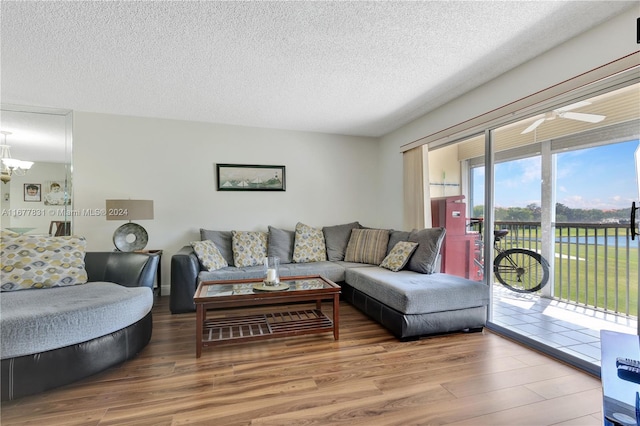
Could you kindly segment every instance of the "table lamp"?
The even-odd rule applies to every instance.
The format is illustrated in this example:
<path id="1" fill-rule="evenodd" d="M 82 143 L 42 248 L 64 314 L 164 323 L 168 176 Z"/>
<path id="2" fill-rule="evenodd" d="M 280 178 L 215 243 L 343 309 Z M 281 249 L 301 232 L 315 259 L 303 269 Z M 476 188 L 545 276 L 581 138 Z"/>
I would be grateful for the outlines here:
<path id="1" fill-rule="evenodd" d="M 154 218 L 153 207 L 153 200 L 136 200 L 127 199 L 123 200 L 106 200 L 106 220 L 128 220 L 129 222 L 117 228 L 113 235 L 113 241 L 116 248 L 120 251 L 128 252 L 144 249 L 148 241 L 148 235 L 145 229 L 141 225 L 130 222 L 133 220 L 150 220 Z"/>

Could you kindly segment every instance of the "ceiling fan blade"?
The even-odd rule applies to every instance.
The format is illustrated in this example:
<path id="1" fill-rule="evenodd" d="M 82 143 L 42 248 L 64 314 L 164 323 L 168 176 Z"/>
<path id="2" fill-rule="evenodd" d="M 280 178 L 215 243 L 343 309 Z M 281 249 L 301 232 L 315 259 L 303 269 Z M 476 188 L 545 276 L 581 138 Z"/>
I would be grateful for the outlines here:
<path id="1" fill-rule="evenodd" d="M 534 130 L 541 124 L 545 121 L 545 118 L 540 118 L 534 122 L 528 127 L 523 131 L 522 130 L 521 134 L 525 134 L 530 132 Z"/>
<path id="2" fill-rule="evenodd" d="M 564 112 L 559 115 L 563 118 L 567 118 L 587 122 L 593 123 L 597 123 L 605 119 L 606 116 L 596 114 L 592 114 L 572 112 Z"/>
<path id="3" fill-rule="evenodd" d="M 586 106 L 591 105 L 591 102 L 585 101 L 580 101 L 560 108 L 558 108 L 553 111 L 560 112 L 564 112 L 579 108 Z"/>

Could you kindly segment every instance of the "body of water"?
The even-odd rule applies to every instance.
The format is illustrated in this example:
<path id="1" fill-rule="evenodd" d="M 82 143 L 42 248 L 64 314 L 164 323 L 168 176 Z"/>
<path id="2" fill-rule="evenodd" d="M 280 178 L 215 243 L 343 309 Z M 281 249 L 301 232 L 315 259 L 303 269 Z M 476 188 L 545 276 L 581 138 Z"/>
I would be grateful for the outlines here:
<path id="1" fill-rule="evenodd" d="M 564 244 L 568 243 L 573 244 L 577 243 L 581 245 L 587 244 L 592 245 L 598 245 L 602 246 L 606 245 L 610 248 L 615 248 L 616 240 L 619 248 L 623 248 L 627 246 L 627 240 L 625 237 L 607 236 L 609 237 L 600 236 L 596 237 L 592 236 L 587 237 L 583 236 L 564 236 L 560 238 L 556 238 L 556 244 L 561 242 Z M 638 248 L 638 246 L 640 235 L 634 240 L 629 239 L 628 243 L 630 248 Z"/>

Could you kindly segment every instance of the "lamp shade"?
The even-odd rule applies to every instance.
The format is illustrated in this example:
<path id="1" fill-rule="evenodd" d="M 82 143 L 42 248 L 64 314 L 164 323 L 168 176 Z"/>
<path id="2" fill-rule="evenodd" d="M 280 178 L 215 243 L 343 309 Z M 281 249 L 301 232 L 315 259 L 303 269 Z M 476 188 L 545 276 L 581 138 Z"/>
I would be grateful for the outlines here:
<path id="1" fill-rule="evenodd" d="M 124 199 L 120 200 L 106 200 L 106 220 L 150 220 L 154 218 L 153 200 L 139 200 Z"/>
<path id="2" fill-rule="evenodd" d="M 114 232 L 113 241 L 117 249 L 121 251 L 132 251 L 144 249 L 148 241 L 148 235 L 145 229 L 141 226 L 135 223 L 131 223 L 132 220 L 149 220 L 154 218 L 153 207 L 153 200 L 135 200 L 128 199 L 124 200 L 106 200 L 106 220 L 128 220 L 129 223 L 122 225 Z"/>

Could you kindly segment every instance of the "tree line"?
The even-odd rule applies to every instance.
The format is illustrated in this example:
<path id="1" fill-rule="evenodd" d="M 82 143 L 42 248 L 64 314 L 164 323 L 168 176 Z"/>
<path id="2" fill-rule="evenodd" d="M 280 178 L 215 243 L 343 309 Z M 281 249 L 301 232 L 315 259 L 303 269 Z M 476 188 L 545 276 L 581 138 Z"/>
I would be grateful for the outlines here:
<path id="1" fill-rule="evenodd" d="M 630 208 L 626 208 L 614 210 L 584 209 L 577 209 L 571 208 L 561 203 L 556 203 L 556 222 L 593 223 L 605 222 L 608 221 L 622 223 L 629 223 L 630 219 Z M 506 221 L 537 222 L 541 221 L 541 207 L 533 202 L 525 207 L 496 207 L 494 213 L 495 217 L 494 221 Z M 474 206 L 473 213 L 473 217 L 483 217 L 484 213 L 484 205 Z"/>

